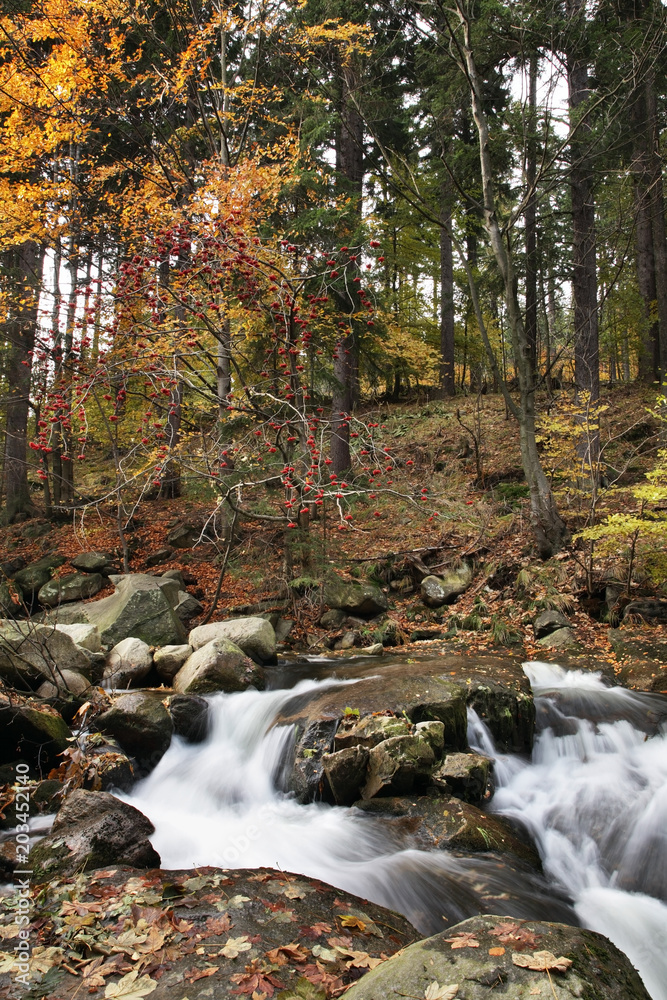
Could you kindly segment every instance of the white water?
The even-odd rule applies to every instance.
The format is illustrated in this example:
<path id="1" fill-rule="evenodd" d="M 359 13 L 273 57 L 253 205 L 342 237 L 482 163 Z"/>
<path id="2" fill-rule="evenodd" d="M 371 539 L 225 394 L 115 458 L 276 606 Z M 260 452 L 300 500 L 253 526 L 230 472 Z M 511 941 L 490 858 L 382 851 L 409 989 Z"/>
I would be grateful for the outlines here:
<path id="1" fill-rule="evenodd" d="M 492 809 L 524 825 L 535 839 L 554 888 L 552 901 L 537 877 L 488 857 L 460 858 L 443 851 L 423 852 L 392 840 L 381 823 L 357 811 L 319 804 L 301 805 L 276 789 L 282 760 L 291 747 L 292 731 L 272 727 L 272 722 L 290 699 L 344 681 L 303 681 L 291 690 L 218 695 L 211 698 L 212 731 L 204 744 L 190 746 L 177 738 L 152 774 L 136 786 L 128 800 L 150 818 L 157 829 L 152 841 L 166 869 L 211 865 L 229 868 L 272 867 L 308 875 L 403 912 L 422 933 L 431 933 L 479 911 L 573 922 L 574 916 L 562 902 L 563 894 L 573 897 L 580 922 L 609 936 L 639 968 L 653 1000 L 667 1000 L 667 958 L 661 955 L 667 936 L 667 907 L 655 897 L 667 897 L 667 742 L 654 715 L 659 698 L 606 687 L 598 676 L 533 662 L 525 667 L 535 692 L 541 731 L 537 739 L 532 764 L 515 756 L 497 754 L 487 728 L 471 712 L 469 742 L 493 758 L 496 786 Z"/>
<path id="2" fill-rule="evenodd" d="M 501 757 L 496 773 L 497 787 L 491 809 L 523 825 L 532 835 L 540 851 L 545 873 L 572 895 L 578 917 L 584 925 L 607 936 L 632 959 L 654 1000 L 667 1000 L 667 740 L 663 702 L 656 697 L 607 686 L 599 675 L 531 662 L 524 667 L 533 688 L 541 730 L 536 738 L 532 761 L 508 772 Z M 479 748 L 489 752 L 488 741 Z"/>

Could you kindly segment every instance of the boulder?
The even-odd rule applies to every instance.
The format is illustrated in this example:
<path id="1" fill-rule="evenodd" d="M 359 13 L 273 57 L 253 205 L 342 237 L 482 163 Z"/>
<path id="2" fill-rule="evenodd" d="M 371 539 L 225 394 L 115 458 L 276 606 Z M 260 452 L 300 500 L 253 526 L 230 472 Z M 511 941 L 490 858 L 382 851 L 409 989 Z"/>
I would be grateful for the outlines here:
<path id="1" fill-rule="evenodd" d="M 55 554 L 43 558 L 30 564 L 15 574 L 14 579 L 26 597 L 31 600 L 45 584 L 51 579 L 53 570 L 65 562 L 65 557 Z"/>
<path id="2" fill-rule="evenodd" d="M 176 614 L 185 625 L 202 614 L 204 610 L 204 606 L 192 595 L 184 591 L 179 591 L 178 600 L 174 608 Z"/>
<path id="3" fill-rule="evenodd" d="M 23 593 L 21 589 L 15 581 L 3 580 L 0 584 L 0 614 L 5 617 L 12 619 L 18 614 L 23 611 Z"/>
<path id="4" fill-rule="evenodd" d="M 116 950 L 107 960 L 116 964 L 117 973 L 105 979 L 108 996 L 131 996 L 138 1000 L 157 982 L 157 1000 L 224 1000 L 269 998 L 287 1000 L 319 1000 L 350 985 L 364 971 L 420 937 L 405 918 L 382 907 L 308 877 L 264 868 L 239 871 L 232 857 L 224 869 L 199 866 L 196 870 L 142 872 L 113 863 L 101 881 L 94 871 L 44 886 L 32 906 L 36 927 L 50 927 L 66 899 L 68 907 L 81 901 L 85 916 L 71 916 L 60 936 L 67 945 L 66 932 Z M 38 988 L 51 1000 L 82 1000 L 91 988 L 68 957 L 57 969 L 57 986 L 42 980 Z M 3 948 L 11 954 L 18 941 L 6 933 Z M 120 981 L 128 969 L 134 969 L 139 978 Z M 22 985 L 18 983 L 11 996 L 19 998 Z M 142 989 L 144 973 L 149 973 L 148 988 Z M 156 959 L 149 951 L 160 943 Z M 131 958 L 133 946 L 139 958 Z"/>
<path id="5" fill-rule="evenodd" d="M 54 607 L 60 604 L 75 601 L 81 601 L 94 596 L 100 591 L 103 585 L 103 577 L 96 573 L 87 574 L 79 573 L 75 573 L 52 579 L 39 588 L 38 597 L 40 604 L 49 607 Z"/>
<path id="6" fill-rule="evenodd" d="M 320 618 L 318 623 L 324 628 L 334 630 L 339 629 L 345 621 L 347 616 L 345 612 L 338 608 L 333 608 L 323 613 Z"/>
<path id="7" fill-rule="evenodd" d="M 375 643 L 357 650 L 357 655 L 370 656 L 382 656 L 384 652 L 384 648 L 382 643 Z"/>
<path id="8" fill-rule="evenodd" d="M 70 561 L 71 565 L 76 569 L 85 573 L 98 573 L 107 577 L 112 570 L 112 560 L 107 554 L 96 552 L 85 552 L 78 555 Z"/>
<path id="9" fill-rule="evenodd" d="M 411 735 L 413 726 L 404 718 L 398 718 L 394 716 L 385 715 L 383 716 L 367 716 L 352 722 L 348 719 L 344 719 L 335 736 L 334 746 L 337 751 L 349 748 L 362 746 L 369 749 L 392 737 Z"/>
<path id="10" fill-rule="evenodd" d="M 62 624 L 56 624 L 55 629 L 69 636 L 76 645 L 93 653 L 99 653 L 102 647 L 99 629 L 95 626 L 86 624 L 76 624 L 72 625 Z"/>
<path id="11" fill-rule="evenodd" d="M 169 698 L 168 709 L 172 719 L 175 734 L 192 743 L 199 743 L 204 741 L 208 735 L 210 718 L 209 717 L 210 712 L 208 703 L 205 699 L 195 695 L 174 694 Z"/>
<path id="12" fill-rule="evenodd" d="M 33 881 L 39 883 L 110 865 L 126 864 L 136 868 L 159 868 L 160 858 L 147 838 L 155 831 L 153 825 L 140 811 L 105 792 L 77 789 L 71 793 L 57 815 L 51 833 L 34 847 L 29 856 L 30 867 L 33 871 Z"/>
<path id="13" fill-rule="evenodd" d="M 169 533 L 167 540 L 169 546 L 185 549 L 193 547 L 200 537 L 201 531 L 189 522 L 175 526 Z"/>
<path id="14" fill-rule="evenodd" d="M 154 768 L 169 747 L 173 731 L 172 720 L 159 695 L 138 691 L 126 694 L 115 700 L 112 707 L 97 718 L 96 724 L 100 731 L 113 737 L 128 756 L 136 759 L 140 771 L 145 774 Z"/>
<path id="15" fill-rule="evenodd" d="M 454 796 L 472 804 L 479 804 L 483 801 L 488 786 L 490 763 L 489 758 L 473 753 L 458 753 L 447 755 L 439 768 L 433 772 L 432 779 L 435 785 L 451 792 Z"/>
<path id="16" fill-rule="evenodd" d="M 537 640 L 538 644 L 547 648 L 554 649 L 566 649 L 577 645 L 576 638 L 572 629 L 563 627 L 555 630 Z"/>
<path id="17" fill-rule="evenodd" d="M 388 606 L 387 597 L 378 585 L 368 582 L 359 583 L 344 581 L 337 577 L 331 577 L 326 582 L 324 588 L 324 602 L 332 609 L 339 609 L 364 618 L 370 618 L 387 610 Z"/>
<path id="18" fill-rule="evenodd" d="M 61 670 L 71 670 L 86 674 L 89 670 L 89 661 L 84 651 L 78 648 L 71 637 L 50 626 L 23 621 L 12 622 L 3 620 L 0 626 L 0 677 L 10 685 L 17 685 L 25 689 L 36 682 L 54 677 L 54 664 Z"/>
<path id="19" fill-rule="evenodd" d="M 572 627 L 569 619 L 557 610 L 549 609 L 539 613 L 534 620 L 533 625 L 534 634 L 536 639 L 540 639 L 550 635 L 559 629 Z"/>
<path id="20" fill-rule="evenodd" d="M 371 798 L 380 793 L 406 794 L 412 790 L 415 784 L 429 776 L 435 762 L 435 755 L 428 741 L 420 736 L 398 736 L 386 740 L 369 750 L 367 780 L 360 794 L 363 799 Z"/>
<path id="21" fill-rule="evenodd" d="M 427 740 L 433 750 L 436 757 L 439 758 L 442 754 L 444 747 L 445 737 L 444 724 L 439 721 L 426 721 L 415 724 L 415 734 Z"/>
<path id="22" fill-rule="evenodd" d="M 138 685 L 147 675 L 150 671 L 153 660 L 148 644 L 137 638 L 129 637 L 116 644 L 107 655 L 103 677 L 103 686 L 108 689 L 124 689 Z"/>
<path id="23" fill-rule="evenodd" d="M 49 706 L 30 704 L 13 704 L 4 697 L 0 701 L 0 763 L 7 763 L 21 759 L 40 768 L 54 766 L 57 762 L 57 756 L 70 746 L 71 731 L 61 716 Z"/>
<path id="24" fill-rule="evenodd" d="M 88 766 L 84 778 L 83 787 L 89 790 L 97 791 L 118 790 L 127 792 L 131 789 L 135 779 L 133 764 L 118 742 L 108 735 L 97 732 L 87 734 L 83 739 L 85 755 Z"/>
<path id="25" fill-rule="evenodd" d="M 189 633 L 188 642 L 195 651 L 213 640 L 224 639 L 231 641 L 258 664 L 275 663 L 276 649 L 276 641 L 274 629 L 266 619 L 258 617 L 243 617 L 199 626 Z"/>
<path id="26" fill-rule="evenodd" d="M 452 796 L 427 794 L 407 797 L 380 797 L 354 802 L 354 807 L 382 821 L 382 825 L 403 848 L 415 847 L 421 850 L 448 850 L 466 853 L 495 852 L 536 870 L 542 870 L 539 854 L 532 844 L 521 839 L 507 821 Z"/>
<path id="27" fill-rule="evenodd" d="M 369 750 L 363 746 L 352 746 L 330 754 L 325 754 L 322 759 L 323 769 L 327 784 L 334 802 L 338 805 L 350 805 L 358 798 L 360 789 L 364 786 L 369 758 Z"/>
<path id="28" fill-rule="evenodd" d="M 47 699 L 54 699 L 63 693 L 67 692 L 77 696 L 83 695 L 90 687 L 90 682 L 88 678 L 77 672 L 65 669 L 61 671 L 54 671 L 54 675 L 53 680 L 46 680 L 41 684 L 36 693 L 40 698 Z"/>
<path id="29" fill-rule="evenodd" d="M 345 993 L 346 1000 L 388 1000 L 395 997 L 455 996 L 471 1000 L 491 1000 L 501 983 L 503 1000 L 521 1000 L 532 995 L 568 1000 L 584 997 L 588 1000 L 651 1000 L 638 974 L 629 961 L 608 939 L 597 933 L 568 925 L 529 920 L 518 924 L 503 917 L 484 915 L 465 920 L 432 937 L 413 944 L 391 960 L 370 971 Z M 555 959 L 565 957 L 561 972 L 554 967 Z M 547 981 L 544 962 L 551 970 Z"/>
<path id="30" fill-rule="evenodd" d="M 426 607 L 437 608 L 452 602 L 469 587 L 473 577 L 472 567 L 468 564 L 464 565 L 441 576 L 426 576 L 421 582 L 421 598 Z"/>
<path id="31" fill-rule="evenodd" d="M 189 657 L 173 679 L 173 689 L 179 693 L 205 694 L 220 691 L 229 692 L 240 691 L 252 686 L 262 689 L 264 685 L 264 673 L 261 667 L 245 656 L 243 650 L 229 639 L 221 637 L 200 647 Z"/>
<path id="32" fill-rule="evenodd" d="M 146 567 L 152 567 L 168 561 L 173 556 L 174 550 L 170 546 L 165 548 L 162 548 L 151 553 L 147 556 L 144 562 Z"/>
<path id="33" fill-rule="evenodd" d="M 186 581 L 183 570 L 177 569 L 171 569 L 163 572 L 162 575 L 162 579 L 169 579 L 176 580 L 180 590 L 186 590 Z"/>
<path id="34" fill-rule="evenodd" d="M 100 600 L 73 608 L 78 621 L 98 625 L 103 643 L 113 645 L 128 637 L 138 638 L 153 646 L 185 643 L 186 631 L 172 608 L 177 601 L 178 583 L 172 580 L 154 577 L 146 574 L 111 575 L 110 579 L 115 587 L 115 593 Z M 65 618 L 62 608 L 57 621 L 73 621 Z"/>
<path id="35" fill-rule="evenodd" d="M 157 650 L 153 655 L 153 660 L 156 670 L 162 681 L 170 685 L 176 675 L 193 651 L 193 648 L 188 644 L 170 645 L 164 646 Z"/>
<path id="36" fill-rule="evenodd" d="M 667 600 L 653 599 L 645 599 L 632 601 L 626 605 L 623 615 L 624 620 L 635 618 L 639 618 L 652 625 L 662 625 L 667 624 Z"/>
<path id="37" fill-rule="evenodd" d="M 285 789 L 293 794 L 297 802 L 304 803 L 321 798 L 324 781 L 324 755 L 330 752 L 334 745 L 334 737 L 338 723 L 335 719 L 322 719 L 313 722 L 307 726 L 296 741 L 291 764 L 285 776 Z"/>

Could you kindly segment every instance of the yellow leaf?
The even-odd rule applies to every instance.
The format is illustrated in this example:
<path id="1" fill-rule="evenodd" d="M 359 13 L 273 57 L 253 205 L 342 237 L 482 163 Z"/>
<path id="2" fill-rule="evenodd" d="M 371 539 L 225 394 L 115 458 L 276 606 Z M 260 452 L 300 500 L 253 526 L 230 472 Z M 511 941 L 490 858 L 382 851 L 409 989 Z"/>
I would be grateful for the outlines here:
<path id="1" fill-rule="evenodd" d="M 137 980 L 138 972 L 132 971 L 115 983 L 110 983 L 106 986 L 105 993 L 106 1000 L 121 1000 L 140 1000 L 154 991 L 158 984 L 148 976 L 143 976 Z"/>

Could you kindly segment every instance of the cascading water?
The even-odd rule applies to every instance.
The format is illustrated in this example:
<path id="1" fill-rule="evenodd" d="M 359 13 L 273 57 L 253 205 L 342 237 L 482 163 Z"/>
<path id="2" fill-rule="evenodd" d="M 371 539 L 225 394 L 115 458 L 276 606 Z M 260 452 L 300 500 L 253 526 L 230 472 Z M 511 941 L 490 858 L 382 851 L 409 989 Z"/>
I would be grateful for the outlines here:
<path id="1" fill-rule="evenodd" d="M 667 784 L 667 702 L 661 698 L 606 685 L 599 674 L 565 670 L 555 665 L 529 662 L 524 668 L 533 686 L 539 728 L 531 764 L 496 756 L 496 790 L 490 809 L 522 825 L 533 836 L 542 857 L 545 873 L 572 896 L 581 923 L 608 936 L 635 964 L 654 1000 L 667 1000 Z M 468 739 L 485 753 L 494 753 L 488 730 L 474 717 Z"/>
<path id="2" fill-rule="evenodd" d="M 659 724 L 648 716 L 659 699 L 605 687 L 593 674 L 570 674 L 545 664 L 530 664 L 526 668 L 535 690 L 540 726 L 533 763 L 496 753 L 489 733 L 474 713 L 470 714 L 469 742 L 494 758 L 497 789 L 492 808 L 526 827 L 537 841 L 552 888 L 532 873 L 489 856 L 458 857 L 444 851 L 422 852 L 392 839 L 381 821 L 355 810 L 314 803 L 303 807 L 277 789 L 280 770 L 292 739 L 291 730 L 272 726 L 286 702 L 327 687 L 355 681 L 302 681 L 290 690 L 217 695 L 210 698 L 212 728 L 205 744 L 189 745 L 176 738 L 156 769 L 125 798 L 151 819 L 157 830 L 152 839 L 166 869 L 211 865 L 229 868 L 273 867 L 314 877 L 404 913 L 422 933 L 429 934 L 479 912 L 577 922 L 563 896 L 573 896 L 580 921 L 612 938 L 634 960 L 655 1000 L 667 1000 L 667 965 L 661 967 L 658 953 L 667 929 L 667 907 L 651 896 L 664 896 L 665 870 L 664 842 L 667 766 L 664 735 L 645 740 L 646 729 Z M 654 860 L 653 875 L 647 874 L 647 851 Z"/>

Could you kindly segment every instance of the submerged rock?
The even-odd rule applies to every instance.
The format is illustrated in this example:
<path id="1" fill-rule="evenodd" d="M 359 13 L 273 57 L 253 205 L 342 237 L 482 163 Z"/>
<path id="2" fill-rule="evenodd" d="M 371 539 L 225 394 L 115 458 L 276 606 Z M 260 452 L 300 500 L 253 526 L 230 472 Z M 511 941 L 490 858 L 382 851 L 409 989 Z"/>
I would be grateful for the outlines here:
<path id="1" fill-rule="evenodd" d="M 153 825 L 140 811 L 105 792 L 96 792 L 79 789 L 72 792 L 56 816 L 51 833 L 34 847 L 29 856 L 30 867 L 33 871 L 33 882 L 38 883 L 113 864 L 128 864 L 138 868 L 158 867 L 161 859 L 147 838 L 155 831 Z"/>
<path id="2" fill-rule="evenodd" d="M 466 920 L 433 937 L 413 944 L 399 955 L 368 973 L 346 993 L 346 1000 L 388 1000 L 400 997 L 423 997 L 437 994 L 469 1000 L 491 1000 L 500 994 L 504 1000 L 523 1000 L 531 995 L 560 1000 L 650 1000 L 649 995 L 627 957 L 602 935 L 567 925 L 530 920 L 517 923 L 506 918 L 484 915 Z M 548 980 L 545 968 L 550 968 Z"/>

